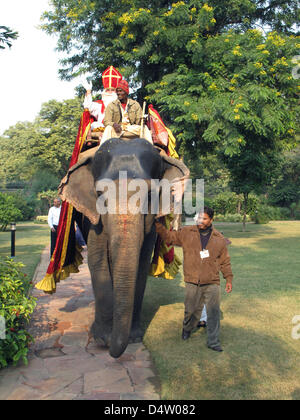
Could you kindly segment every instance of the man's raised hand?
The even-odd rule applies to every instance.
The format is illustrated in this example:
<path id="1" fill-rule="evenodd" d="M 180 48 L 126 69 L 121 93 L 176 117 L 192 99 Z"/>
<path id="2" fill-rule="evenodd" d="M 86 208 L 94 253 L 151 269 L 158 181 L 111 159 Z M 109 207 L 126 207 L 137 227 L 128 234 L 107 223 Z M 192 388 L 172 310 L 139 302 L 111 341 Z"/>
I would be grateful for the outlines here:
<path id="1" fill-rule="evenodd" d="M 86 78 L 82 78 L 80 82 L 81 82 L 81 84 L 85 89 L 87 91 L 91 91 L 92 89 L 92 83 L 87 80 Z"/>

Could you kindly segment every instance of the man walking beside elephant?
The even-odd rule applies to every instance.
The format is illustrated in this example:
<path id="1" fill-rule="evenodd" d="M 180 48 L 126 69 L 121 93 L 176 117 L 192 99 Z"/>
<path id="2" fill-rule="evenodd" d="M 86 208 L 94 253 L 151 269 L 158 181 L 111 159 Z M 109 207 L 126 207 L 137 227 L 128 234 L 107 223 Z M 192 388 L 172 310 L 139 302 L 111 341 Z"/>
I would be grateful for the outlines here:
<path id="1" fill-rule="evenodd" d="M 182 334 L 182 339 L 186 340 L 190 337 L 191 333 L 197 326 L 205 303 L 207 314 L 207 346 L 214 351 L 223 352 L 219 339 L 220 323 L 220 282 L 219 271 L 221 271 L 226 281 L 226 292 L 231 293 L 233 276 L 228 252 L 225 239 L 222 234 L 212 227 L 214 211 L 208 207 L 204 207 L 204 211 L 198 215 L 196 222 L 197 226 L 187 226 L 178 231 L 168 231 L 158 220 L 156 223 L 156 231 L 167 243 L 183 247 L 184 261 L 185 299 L 185 311 Z"/>

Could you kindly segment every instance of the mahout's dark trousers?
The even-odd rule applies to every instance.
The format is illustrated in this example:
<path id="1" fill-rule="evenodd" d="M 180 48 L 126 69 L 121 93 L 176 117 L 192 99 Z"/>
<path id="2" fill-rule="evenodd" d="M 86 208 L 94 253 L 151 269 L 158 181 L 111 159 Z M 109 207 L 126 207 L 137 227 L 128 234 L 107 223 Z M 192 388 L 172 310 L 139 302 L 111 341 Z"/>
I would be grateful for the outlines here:
<path id="1" fill-rule="evenodd" d="M 183 325 L 183 329 L 188 332 L 190 332 L 195 328 L 196 328 L 201 316 L 204 304 L 206 305 L 207 317 L 207 345 L 212 348 L 220 346 L 219 336 L 220 328 L 220 285 L 216 284 L 210 284 L 202 286 L 185 282 L 185 311 Z"/>

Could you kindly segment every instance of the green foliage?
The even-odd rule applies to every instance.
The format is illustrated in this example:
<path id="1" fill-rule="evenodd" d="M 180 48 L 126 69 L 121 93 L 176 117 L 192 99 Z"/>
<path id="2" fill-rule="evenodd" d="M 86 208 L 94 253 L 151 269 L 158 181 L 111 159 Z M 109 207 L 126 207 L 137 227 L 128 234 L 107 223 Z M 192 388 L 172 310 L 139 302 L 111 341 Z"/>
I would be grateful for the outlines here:
<path id="1" fill-rule="evenodd" d="M 241 202 L 241 197 L 240 197 L 236 194 L 233 192 L 226 192 L 218 194 L 211 202 L 212 207 L 217 214 L 224 215 L 229 214 L 227 213 L 233 214 L 238 212 L 238 206 Z"/>
<path id="2" fill-rule="evenodd" d="M 18 35 L 19 34 L 8 27 L 4 26 L 0 26 L 0 49 L 5 49 L 5 46 L 11 48 L 12 44 L 12 40 L 13 40 L 17 39 Z"/>
<path id="3" fill-rule="evenodd" d="M 253 194 L 250 194 L 247 198 L 247 207 L 245 210 L 245 200 L 242 194 L 239 195 L 234 192 L 230 192 L 226 192 L 220 193 L 210 200 L 210 206 L 214 209 L 215 213 L 219 215 L 236 214 L 242 214 L 246 209 L 246 214 L 250 214 L 254 212 L 257 208 L 260 202 L 260 198 Z"/>
<path id="4" fill-rule="evenodd" d="M 24 192 L 18 191 L 14 193 L 9 193 L 9 196 L 13 199 L 12 201 L 15 207 L 21 212 L 22 216 L 21 221 L 27 221 L 33 218 L 34 214 L 34 209 L 31 202 L 30 198 L 27 197 Z"/>
<path id="5" fill-rule="evenodd" d="M 35 194 L 37 195 L 42 192 L 51 190 L 52 191 L 56 191 L 56 196 L 57 194 L 57 189 L 60 182 L 60 178 L 52 172 L 49 170 L 41 170 L 36 173 L 32 179 L 32 181 L 30 187 L 30 191 Z"/>
<path id="6" fill-rule="evenodd" d="M 291 211 L 291 215 L 294 219 L 299 220 L 300 220 L 300 201 L 296 203 L 292 203 L 290 207 Z"/>
<path id="7" fill-rule="evenodd" d="M 189 66 L 197 65 L 204 52 L 203 40 L 229 29 L 244 30 L 256 27 L 257 22 L 276 30 L 292 32 L 293 24 L 298 21 L 296 0 L 285 2 L 274 0 L 265 3 L 259 0 L 199 1 L 163 1 L 127 0 L 122 2 L 114 0 L 88 0 L 81 2 L 53 0 L 51 9 L 43 14 L 44 23 L 41 27 L 49 34 L 58 36 L 58 50 L 66 53 L 67 57 L 62 60 L 61 76 L 67 80 L 84 71 L 92 74 L 95 89 L 101 86 L 99 75 L 109 65 L 118 66 L 125 78 L 132 77 L 139 90 L 138 94 L 140 98 L 145 94 L 145 85 L 161 80 L 164 75 L 173 73 L 182 64 Z"/>
<path id="8" fill-rule="evenodd" d="M 47 212 L 52 205 L 53 204 L 53 200 L 58 197 L 58 193 L 57 190 L 46 190 L 48 191 L 43 191 L 38 194 L 38 199 L 42 202 L 42 206 L 41 207 L 43 211 L 43 214 Z"/>
<path id="9" fill-rule="evenodd" d="M 30 335 L 26 330 L 26 326 L 35 307 L 35 299 L 27 296 L 30 285 L 21 269 L 24 266 L 20 263 L 16 263 L 12 260 L 8 258 L 4 259 L 0 258 L 0 316 L 5 319 L 5 339 L 0 339 L 0 367 L 4 367 L 11 363 L 15 365 L 21 358 L 26 365 L 27 361 L 28 346 L 32 339 Z"/>
<path id="10" fill-rule="evenodd" d="M 73 151 L 82 112 L 82 102 L 80 98 L 76 98 L 60 102 L 53 100 L 43 105 L 39 114 L 33 123 L 18 123 L 14 126 L 7 129 L 0 141 L 0 150 L 2 161 L 6 163 L 0 167 L 0 176 L 5 183 L 14 182 L 21 180 L 29 182 L 33 181 L 33 192 L 35 193 L 50 189 L 57 188 L 59 181 L 65 174 L 68 168 L 70 159 Z"/>
<path id="11" fill-rule="evenodd" d="M 22 214 L 20 210 L 15 206 L 14 198 L 13 197 L 6 194 L 0 193 L 0 230 L 4 231 L 9 223 L 18 221 L 22 220 Z"/>
<path id="12" fill-rule="evenodd" d="M 192 179 L 204 179 L 205 198 L 211 197 L 215 195 L 224 191 L 229 190 L 229 177 L 230 175 L 224 164 L 219 160 L 217 155 L 213 154 L 207 154 L 203 155 L 201 154 L 196 155 L 188 150 L 186 150 L 184 154 L 184 162 L 190 170 Z"/>
<path id="13" fill-rule="evenodd" d="M 251 217 L 253 221 L 257 224 L 263 224 L 267 223 L 272 220 L 281 220 L 282 218 L 282 213 L 280 208 L 269 206 L 265 204 L 259 204 L 254 211 L 252 209 L 251 213 Z"/>
<path id="14" fill-rule="evenodd" d="M 243 222 L 243 215 L 238 213 L 234 213 L 236 214 L 225 214 L 227 215 L 220 214 L 216 214 L 214 217 L 214 221 L 218 222 L 222 222 L 239 223 Z M 246 220 L 248 223 L 251 219 L 249 215 L 248 216 L 247 214 Z"/>
<path id="15" fill-rule="evenodd" d="M 297 109 L 297 81 L 291 75 L 293 64 L 291 60 L 297 53 L 297 42 L 295 38 L 281 35 L 273 32 L 264 37 L 258 30 L 250 30 L 244 33 L 229 32 L 204 39 L 197 39 L 195 45 L 201 45 L 201 55 L 193 65 L 182 64 L 172 73 L 165 76 L 161 80 L 149 85 L 150 99 L 160 105 L 162 109 L 172 122 L 171 126 L 181 144 L 181 151 L 192 149 L 195 154 L 216 150 L 230 159 L 233 156 L 239 156 L 247 150 L 258 150 L 259 154 L 267 150 L 281 149 L 295 144 L 295 133 Z"/>
<path id="16" fill-rule="evenodd" d="M 43 29 L 48 33 L 59 36 L 58 49 L 70 55 L 62 63 L 61 76 L 68 79 L 86 71 L 92 74 L 95 88 L 99 88 L 101 84 L 99 73 L 112 64 L 118 67 L 123 75 L 130 78 L 140 100 L 149 92 L 147 99 L 159 106 L 166 122 L 170 123 L 183 152 L 190 148 L 196 156 L 203 152 L 219 150 L 227 156 L 243 153 L 243 147 L 247 144 L 266 143 L 271 148 L 293 142 L 295 126 L 295 109 L 297 102 L 297 81 L 291 77 L 292 57 L 298 54 L 297 38 L 293 35 L 293 24 L 298 21 L 296 1 L 281 2 L 277 1 L 263 2 L 251 0 L 209 1 L 150 2 L 130 0 L 124 2 L 92 0 L 77 5 L 71 0 L 62 1 L 53 1 L 53 9 L 45 13 Z M 265 36 L 257 29 L 257 22 L 266 25 L 273 31 Z M 76 56 L 72 54 L 76 45 Z"/>
<path id="17" fill-rule="evenodd" d="M 68 169 L 70 160 L 74 147 L 81 116 L 83 111 L 81 98 L 67 100 L 60 102 L 53 100 L 44 104 L 35 122 L 39 133 L 39 139 L 32 144 L 31 155 L 31 159 L 37 168 L 47 170 L 55 175 L 60 179 L 64 176 Z"/>
<path id="18" fill-rule="evenodd" d="M 300 200 L 300 147 L 290 152 L 288 152 L 283 155 L 277 172 L 278 174 L 276 178 L 269 189 L 269 200 L 271 204 L 279 206 L 290 206 L 291 204 Z"/>

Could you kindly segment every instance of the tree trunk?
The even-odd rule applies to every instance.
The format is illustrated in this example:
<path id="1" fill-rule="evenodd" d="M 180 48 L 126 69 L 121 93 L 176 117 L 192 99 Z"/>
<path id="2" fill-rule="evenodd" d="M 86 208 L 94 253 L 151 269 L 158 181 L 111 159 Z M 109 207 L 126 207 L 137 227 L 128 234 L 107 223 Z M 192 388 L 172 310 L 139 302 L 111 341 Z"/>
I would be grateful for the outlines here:
<path id="1" fill-rule="evenodd" d="M 240 197 L 238 195 L 237 213 L 240 214 L 241 212 L 241 203 L 242 205 Z"/>
<path id="2" fill-rule="evenodd" d="M 248 205 L 248 193 L 243 193 L 244 200 L 243 217 L 243 232 L 247 231 L 246 230 L 246 220 Z"/>

